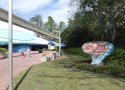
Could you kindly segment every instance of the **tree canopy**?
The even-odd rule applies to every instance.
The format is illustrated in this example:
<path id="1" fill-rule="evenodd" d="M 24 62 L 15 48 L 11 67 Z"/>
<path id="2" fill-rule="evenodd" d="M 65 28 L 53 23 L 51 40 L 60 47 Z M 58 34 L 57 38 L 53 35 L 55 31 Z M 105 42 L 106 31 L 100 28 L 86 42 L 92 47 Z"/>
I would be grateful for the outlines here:
<path id="1" fill-rule="evenodd" d="M 68 27 L 65 32 L 68 32 L 69 29 L 70 33 L 73 32 L 73 28 L 69 28 L 71 27 L 78 26 L 83 29 L 79 29 L 79 30 L 86 29 L 88 32 L 88 36 L 89 40 L 87 41 L 100 40 L 107 41 L 111 42 L 115 44 L 117 42 L 125 43 L 123 36 L 124 37 L 122 33 L 124 32 L 125 34 L 125 0 L 72 0 L 70 5 L 71 5 L 72 8 L 76 7 L 77 8 L 73 9 L 72 16 L 73 17 L 69 18 Z M 76 33 L 72 34 L 72 40 L 74 35 L 76 35 L 78 38 L 78 33 L 74 32 Z M 67 42 L 69 41 L 64 41 L 69 39 L 65 39 L 62 41 Z M 65 37 L 69 38 L 70 35 Z M 122 37 L 122 41 L 119 40 L 119 38 L 121 39 Z M 77 31 L 79 32 L 78 29 Z M 78 40 L 80 40 L 79 38 Z M 71 42 L 70 44 L 72 44 Z"/>
<path id="2" fill-rule="evenodd" d="M 56 29 L 56 25 L 57 25 L 53 18 L 50 16 L 48 16 L 48 20 L 45 24 L 44 22 L 44 27 L 47 29 L 49 29 L 47 30 L 51 32 Z"/>
<path id="3" fill-rule="evenodd" d="M 40 15 L 35 15 L 34 17 L 30 18 L 30 22 L 40 27 L 43 27 L 43 23 L 42 16 Z"/>

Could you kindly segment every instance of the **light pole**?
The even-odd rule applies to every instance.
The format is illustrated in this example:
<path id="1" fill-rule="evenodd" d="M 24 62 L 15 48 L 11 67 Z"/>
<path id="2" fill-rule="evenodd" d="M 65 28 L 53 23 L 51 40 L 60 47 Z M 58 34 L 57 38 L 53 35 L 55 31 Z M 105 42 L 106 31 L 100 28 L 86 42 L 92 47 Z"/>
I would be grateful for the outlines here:
<path id="1" fill-rule="evenodd" d="M 58 41 L 59 47 L 59 58 L 61 54 L 61 42 L 60 31 L 54 30 L 52 31 L 54 32 L 58 32 L 59 34 L 58 38 L 59 36 L 59 43 Z"/>
<path id="2" fill-rule="evenodd" d="M 61 54 L 61 42 L 60 31 L 59 32 L 59 58 Z"/>
<path id="3" fill-rule="evenodd" d="M 10 31 L 8 31 L 9 45 L 9 90 L 13 90 L 13 63 L 12 50 L 13 50 L 12 47 L 12 42 L 13 38 L 11 37 L 13 37 L 12 26 L 12 7 L 13 5 L 12 0 L 9 0 L 9 4 L 8 15 L 8 30 Z"/>

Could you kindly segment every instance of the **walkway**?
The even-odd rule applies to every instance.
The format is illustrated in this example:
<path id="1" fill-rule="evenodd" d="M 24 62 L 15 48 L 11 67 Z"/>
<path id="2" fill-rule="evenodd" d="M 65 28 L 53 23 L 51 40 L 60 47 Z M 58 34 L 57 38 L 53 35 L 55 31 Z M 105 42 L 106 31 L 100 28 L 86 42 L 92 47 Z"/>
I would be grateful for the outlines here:
<path id="1" fill-rule="evenodd" d="M 30 67 L 30 66 L 41 63 L 41 59 L 39 58 L 41 58 L 41 54 L 37 52 L 32 52 L 31 55 L 32 53 L 30 60 L 21 60 L 21 58 L 18 53 L 14 53 L 13 57 L 14 55 L 13 62 L 13 70 L 14 68 L 13 72 L 14 77 L 16 75 L 23 70 Z M 8 72 L 9 66 L 8 68 L 9 65 L 8 58 L 6 59 L 0 60 L 0 90 L 5 90 L 8 84 L 8 79 L 9 81 L 8 76 L 8 74 L 9 70 Z"/>

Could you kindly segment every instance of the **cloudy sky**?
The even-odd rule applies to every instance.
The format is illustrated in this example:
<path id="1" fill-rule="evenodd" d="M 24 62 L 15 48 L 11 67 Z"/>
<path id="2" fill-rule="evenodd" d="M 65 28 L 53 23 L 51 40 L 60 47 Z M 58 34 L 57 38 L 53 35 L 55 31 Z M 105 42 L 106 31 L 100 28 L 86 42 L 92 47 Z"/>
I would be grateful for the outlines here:
<path id="1" fill-rule="evenodd" d="M 67 19 L 69 15 L 68 16 L 68 12 L 70 9 L 69 4 L 71 0 L 13 0 L 13 13 L 18 16 L 27 20 L 30 20 L 28 19 L 38 14 L 41 15 L 42 15 L 43 21 L 45 22 L 47 21 L 47 17 L 50 16 L 52 16 L 54 20 L 58 23 L 61 21 L 67 22 Z M 4 8 L 4 9 L 8 10 L 8 0 L 0 0 L 0 7 Z"/>

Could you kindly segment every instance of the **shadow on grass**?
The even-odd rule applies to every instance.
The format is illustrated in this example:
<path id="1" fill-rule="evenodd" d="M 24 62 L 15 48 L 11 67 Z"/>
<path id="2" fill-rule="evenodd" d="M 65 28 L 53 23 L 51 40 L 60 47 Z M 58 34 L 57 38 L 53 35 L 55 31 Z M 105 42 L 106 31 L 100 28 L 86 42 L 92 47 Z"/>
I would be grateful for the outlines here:
<path id="1" fill-rule="evenodd" d="M 91 76 L 89 75 L 85 77 L 86 76 L 80 77 L 76 77 L 68 76 L 70 77 L 64 76 L 58 76 L 46 75 L 38 74 L 39 77 L 43 77 L 56 78 L 66 78 L 70 80 L 71 79 L 83 79 L 81 80 L 86 79 L 99 78 L 108 78 L 106 77 L 95 76 Z"/>
<path id="2" fill-rule="evenodd" d="M 14 89 L 14 90 L 18 90 L 18 88 L 27 75 L 28 73 L 31 69 L 33 65 L 32 65 L 23 76 L 17 84 L 15 88 Z"/>
<path id="3" fill-rule="evenodd" d="M 38 77 L 43 77 L 43 78 L 53 78 L 54 80 L 55 78 L 58 79 L 59 78 L 59 79 L 65 79 L 65 78 L 69 80 L 72 80 L 72 79 L 78 79 L 78 80 L 89 80 L 90 79 L 90 81 L 91 81 L 92 78 L 92 82 L 86 82 L 84 84 L 80 84 L 80 85 L 90 85 L 91 84 L 92 85 L 92 84 L 96 84 L 96 85 L 99 84 L 101 81 L 100 79 L 102 79 L 102 80 L 108 80 L 111 83 L 119 86 L 120 85 L 120 87 L 125 87 L 119 83 L 119 81 L 121 82 L 124 83 L 125 82 L 113 77 L 113 76 L 103 75 L 103 74 L 97 74 L 97 76 L 93 76 L 93 75 L 87 75 L 87 76 L 84 76 L 82 77 L 82 76 L 81 77 L 73 77 L 73 76 L 60 76 L 60 75 L 54 75 L 53 77 L 52 75 L 43 75 L 43 74 L 37 74 L 38 75 Z M 95 79 L 95 81 L 93 82 L 93 79 Z M 117 80 L 114 80 L 114 79 L 117 79 Z M 99 79 L 99 82 L 98 79 Z M 111 79 L 110 79 L 111 78 Z M 97 81 L 96 80 L 97 80 Z M 118 81 L 117 80 L 118 80 Z"/>

